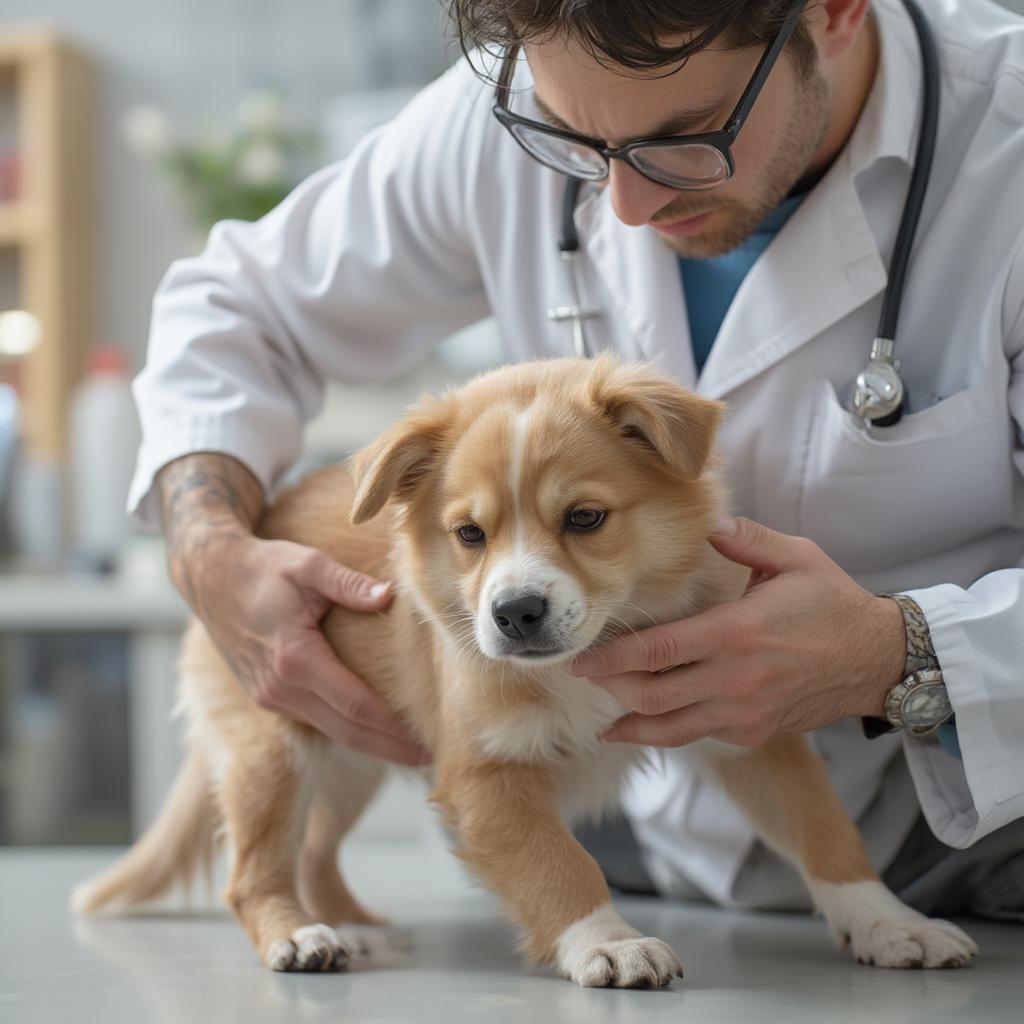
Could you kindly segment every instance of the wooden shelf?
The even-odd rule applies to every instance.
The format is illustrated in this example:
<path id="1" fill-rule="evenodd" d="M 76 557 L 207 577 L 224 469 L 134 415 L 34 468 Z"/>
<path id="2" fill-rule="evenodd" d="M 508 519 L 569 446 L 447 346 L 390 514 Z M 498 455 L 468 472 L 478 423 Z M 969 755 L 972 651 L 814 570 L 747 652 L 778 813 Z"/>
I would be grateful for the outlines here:
<path id="1" fill-rule="evenodd" d="M 26 202 L 14 203 L 0 203 L 0 247 L 15 247 L 30 243 L 39 229 L 39 213 Z"/>
<path id="2" fill-rule="evenodd" d="M 35 315 L 40 322 L 42 343 L 20 364 L 26 448 L 36 458 L 61 465 L 67 442 L 67 412 L 70 394 L 83 373 L 88 351 L 96 339 L 96 202 L 94 160 L 96 129 L 93 73 L 87 57 L 51 31 L 39 27 L 0 32 L 0 89 L 14 97 L 20 180 L 23 192 L 16 202 L 0 203 L 0 247 L 17 252 L 19 271 L 15 305 Z"/>
<path id="3" fill-rule="evenodd" d="M 28 27 L 30 28 L 6 29 L 0 32 L 0 69 L 19 69 L 25 62 L 45 55 L 52 47 L 56 34 L 53 29 L 46 27 Z"/>

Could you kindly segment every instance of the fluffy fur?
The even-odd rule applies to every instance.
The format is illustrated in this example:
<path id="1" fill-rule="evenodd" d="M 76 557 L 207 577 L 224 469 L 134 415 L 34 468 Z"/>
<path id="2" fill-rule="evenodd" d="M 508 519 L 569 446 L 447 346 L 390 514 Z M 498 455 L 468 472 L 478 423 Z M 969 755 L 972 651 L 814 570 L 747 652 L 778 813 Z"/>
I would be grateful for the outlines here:
<path id="1" fill-rule="evenodd" d="M 574 838 L 567 823 L 613 803 L 624 774 L 642 755 L 641 749 L 598 742 L 597 735 L 626 710 L 605 691 L 563 670 L 571 657 L 624 631 L 684 617 L 743 594 L 749 573 L 718 555 L 706 540 L 715 516 L 728 510 L 712 444 L 725 406 L 686 391 L 646 366 L 625 366 L 606 355 L 593 361 L 551 360 L 503 368 L 414 407 L 350 465 L 317 472 L 273 503 L 260 534 L 317 547 L 341 563 L 399 584 L 389 612 L 370 616 L 335 608 L 323 629 L 342 660 L 390 702 L 434 754 L 432 798 L 457 836 L 457 854 L 499 897 L 521 930 L 525 953 L 583 985 L 661 986 L 682 972 L 676 956 L 663 942 L 641 936 L 615 913 L 600 868 Z M 119 863 L 75 893 L 74 906 L 82 913 L 150 900 L 191 869 L 222 828 L 234 853 L 226 899 L 269 968 L 289 970 L 338 969 L 349 959 L 348 939 L 326 925 L 370 926 L 381 923 L 354 899 L 337 869 L 337 844 L 371 798 L 388 766 L 327 742 L 313 730 L 258 708 L 248 699 L 198 621 L 191 623 L 185 639 L 179 682 L 190 727 L 188 759 L 159 819 Z M 816 757 L 799 737 L 747 751 L 705 744 L 704 759 L 771 844 L 795 860 L 841 939 L 851 936 L 856 955 L 882 963 L 966 963 L 976 948 L 953 926 L 906 929 L 913 914 L 883 890 Z M 871 892 L 870 913 L 854 906 Z M 533 600 L 529 615 L 515 600 Z"/>

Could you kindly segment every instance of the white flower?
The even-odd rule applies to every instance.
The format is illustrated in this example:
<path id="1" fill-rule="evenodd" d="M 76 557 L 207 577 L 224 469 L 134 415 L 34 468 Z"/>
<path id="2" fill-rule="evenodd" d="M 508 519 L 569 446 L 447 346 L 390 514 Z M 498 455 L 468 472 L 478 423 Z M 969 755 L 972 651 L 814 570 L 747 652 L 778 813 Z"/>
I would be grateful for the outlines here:
<path id="1" fill-rule="evenodd" d="M 281 124 L 283 111 L 281 99 L 276 93 L 270 90 L 262 90 L 248 93 L 241 98 L 238 108 L 238 119 L 243 128 L 258 132 L 268 132 L 277 129 Z"/>
<path id="2" fill-rule="evenodd" d="M 136 154 L 144 158 L 158 158 L 166 154 L 172 146 L 172 138 L 166 118 L 160 109 L 152 105 L 141 104 L 132 107 L 124 114 L 121 124 L 123 138 Z"/>
<path id="3" fill-rule="evenodd" d="M 274 184 L 285 178 L 287 171 L 287 163 L 285 155 L 279 146 L 267 141 L 257 141 L 246 146 L 239 156 L 238 167 L 238 176 L 246 184 L 257 188 Z"/>

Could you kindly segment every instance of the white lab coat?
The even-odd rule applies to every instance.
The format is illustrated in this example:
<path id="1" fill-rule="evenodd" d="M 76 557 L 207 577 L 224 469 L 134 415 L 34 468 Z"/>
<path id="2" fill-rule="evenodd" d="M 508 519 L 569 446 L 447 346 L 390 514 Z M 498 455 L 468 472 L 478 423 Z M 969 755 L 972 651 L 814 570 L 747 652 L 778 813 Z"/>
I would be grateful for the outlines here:
<path id="1" fill-rule="evenodd" d="M 697 392 L 727 401 L 730 411 L 720 436 L 736 511 L 783 532 L 809 536 L 871 591 L 907 591 L 923 606 L 956 713 L 962 762 L 932 740 L 862 739 L 858 722 L 841 721 L 813 736 L 879 867 L 891 859 L 921 806 L 937 836 L 952 846 L 963 847 L 1024 813 L 1024 184 L 1024 21 L 982 0 L 925 0 L 942 52 L 941 122 L 937 153 L 905 292 L 896 347 L 911 404 L 902 422 L 868 440 L 845 408 L 846 395 L 872 344 L 916 139 L 921 89 L 920 59 L 911 23 L 898 0 L 876 0 L 883 45 L 878 79 L 850 142 L 745 278 L 698 380 L 695 371 L 677 259 L 650 229 L 624 226 L 596 190 L 578 206 L 583 295 L 604 314 L 588 324 L 591 344 L 631 359 L 649 358 Z M 152 477 L 169 460 L 193 450 L 218 450 L 240 458 L 268 488 L 298 455 L 302 425 L 318 411 L 325 377 L 361 382 L 394 375 L 455 329 L 494 312 L 510 361 L 571 354 L 570 328 L 545 316 L 568 297 L 557 245 L 564 180 L 527 157 L 491 116 L 492 93 L 462 63 L 421 93 L 395 121 L 366 140 L 350 159 L 316 173 L 261 222 L 218 224 L 203 255 L 173 264 L 156 295 L 148 364 L 135 384 L 145 435 L 130 503 L 145 521 L 156 522 Z M 668 893 L 688 882 L 722 903 L 778 904 L 778 885 L 752 869 L 753 834 L 716 788 L 693 774 L 683 751 L 668 753 L 662 771 L 630 784 L 625 803 L 654 879 Z"/>

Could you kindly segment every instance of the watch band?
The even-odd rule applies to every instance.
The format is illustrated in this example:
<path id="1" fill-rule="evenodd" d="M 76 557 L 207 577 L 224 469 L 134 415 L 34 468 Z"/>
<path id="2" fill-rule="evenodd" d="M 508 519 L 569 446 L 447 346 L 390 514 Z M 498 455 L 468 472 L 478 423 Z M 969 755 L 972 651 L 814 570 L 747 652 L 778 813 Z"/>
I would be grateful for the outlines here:
<path id="1" fill-rule="evenodd" d="M 879 595 L 894 600 L 900 607 L 903 613 L 906 632 L 907 655 L 904 672 L 905 676 L 917 671 L 941 669 L 933 646 L 927 621 L 921 608 L 913 599 L 901 594 L 884 593 Z"/>
<path id="2" fill-rule="evenodd" d="M 894 600 L 899 606 L 903 614 L 905 627 L 907 652 L 903 676 L 904 681 L 914 673 L 925 672 L 940 673 L 941 669 L 935 652 L 926 618 L 920 606 L 911 598 L 902 594 L 883 593 L 878 595 Z M 870 718 L 862 718 L 862 728 L 866 738 L 872 738 L 899 730 L 897 726 L 886 719 Z"/>

